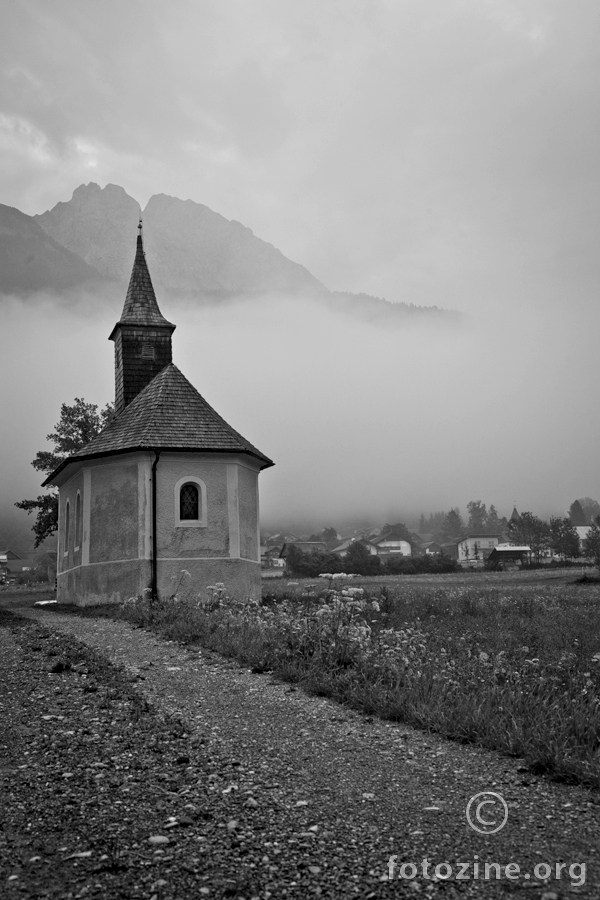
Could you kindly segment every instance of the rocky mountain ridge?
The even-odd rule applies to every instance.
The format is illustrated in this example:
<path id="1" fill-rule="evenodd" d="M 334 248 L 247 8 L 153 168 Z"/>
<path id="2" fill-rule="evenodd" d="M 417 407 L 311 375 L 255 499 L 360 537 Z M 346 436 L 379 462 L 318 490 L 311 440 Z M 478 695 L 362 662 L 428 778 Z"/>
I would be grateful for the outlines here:
<path id="1" fill-rule="evenodd" d="M 201 302 L 275 294 L 317 299 L 332 308 L 369 320 L 406 321 L 408 317 L 456 319 L 457 314 L 433 307 L 419 307 L 358 294 L 331 291 L 301 265 L 285 257 L 276 247 L 254 235 L 251 229 L 235 220 L 231 221 L 202 204 L 161 194 L 153 195 L 144 208 L 119 185 L 109 184 L 102 188 L 93 182 L 76 188 L 71 198 L 38 215 L 28 216 L 15 209 L 0 205 L 0 293 L 60 292 L 87 287 L 113 298 L 127 284 L 132 266 L 134 242 L 140 214 L 143 218 L 144 240 L 154 283 L 160 296 L 170 300 L 185 299 Z"/>

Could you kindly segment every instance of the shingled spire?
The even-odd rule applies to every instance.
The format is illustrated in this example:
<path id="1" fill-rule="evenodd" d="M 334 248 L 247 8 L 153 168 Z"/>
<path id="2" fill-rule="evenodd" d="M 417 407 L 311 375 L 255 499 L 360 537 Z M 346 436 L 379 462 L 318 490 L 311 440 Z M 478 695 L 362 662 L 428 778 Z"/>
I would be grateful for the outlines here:
<path id="1" fill-rule="evenodd" d="M 176 327 L 164 318 L 159 308 L 147 264 L 143 247 L 142 222 L 140 218 L 134 263 L 121 319 L 114 327 L 109 338 L 115 342 L 115 410 L 118 415 L 163 368 L 172 363 L 172 351 L 171 336 Z"/>

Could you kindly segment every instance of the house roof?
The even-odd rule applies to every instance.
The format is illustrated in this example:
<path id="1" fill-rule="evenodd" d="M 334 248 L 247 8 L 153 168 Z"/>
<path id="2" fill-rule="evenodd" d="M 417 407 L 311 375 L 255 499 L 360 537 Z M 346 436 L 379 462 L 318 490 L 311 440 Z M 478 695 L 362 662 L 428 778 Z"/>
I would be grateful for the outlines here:
<path id="1" fill-rule="evenodd" d="M 175 325 L 167 321 L 160 312 L 144 253 L 140 222 L 140 232 L 137 238 L 136 253 L 125 302 L 121 318 L 111 333 L 109 340 L 113 338 L 119 324 L 147 327 L 163 327 L 170 328 L 171 332 L 175 329 Z"/>
<path id="2" fill-rule="evenodd" d="M 340 544 L 333 547 L 330 552 L 335 553 L 342 552 L 346 550 L 352 545 L 357 543 L 361 543 L 367 545 L 375 545 L 377 542 L 364 537 L 352 537 L 345 540 Z"/>
<path id="3" fill-rule="evenodd" d="M 23 559 L 13 551 L 9 549 L 5 550 L 0 550 L 0 560 L 15 559 Z"/>
<path id="4" fill-rule="evenodd" d="M 62 469 L 72 462 L 139 450 L 172 450 L 241 453 L 249 454 L 261 462 L 261 469 L 275 464 L 232 428 L 204 399 L 173 363 L 163 369 L 89 444 L 63 462 L 44 482 L 44 486 L 53 482 Z"/>
<path id="5" fill-rule="evenodd" d="M 409 538 L 405 536 L 400 536 L 397 532 L 392 531 L 383 533 L 369 541 L 376 545 L 389 542 L 394 543 L 402 542 L 410 544 Z"/>
<path id="6" fill-rule="evenodd" d="M 497 546 L 492 550 L 488 559 L 492 561 L 499 558 L 516 558 L 521 557 L 526 553 L 530 553 L 532 549 L 528 546 L 522 546 L 510 545 L 508 546 Z"/>

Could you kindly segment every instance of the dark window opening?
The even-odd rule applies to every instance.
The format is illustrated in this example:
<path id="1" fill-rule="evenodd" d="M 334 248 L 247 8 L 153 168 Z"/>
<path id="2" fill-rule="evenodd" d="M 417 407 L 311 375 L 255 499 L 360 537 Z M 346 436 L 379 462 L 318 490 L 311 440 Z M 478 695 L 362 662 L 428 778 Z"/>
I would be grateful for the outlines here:
<path id="1" fill-rule="evenodd" d="M 146 342 L 142 343 L 142 358 L 147 359 L 154 360 L 155 356 L 155 349 L 153 344 Z"/>
<path id="2" fill-rule="evenodd" d="M 182 486 L 180 492 L 180 520 L 199 520 L 199 494 L 198 487 L 192 483 L 187 483 Z"/>
<path id="3" fill-rule="evenodd" d="M 81 498 L 80 494 L 77 494 L 76 503 L 75 530 L 75 542 L 78 547 L 81 545 Z"/>
<path id="4" fill-rule="evenodd" d="M 70 505 L 68 500 L 66 504 L 65 519 L 65 532 L 64 553 L 68 552 L 69 547 L 70 529 Z"/>

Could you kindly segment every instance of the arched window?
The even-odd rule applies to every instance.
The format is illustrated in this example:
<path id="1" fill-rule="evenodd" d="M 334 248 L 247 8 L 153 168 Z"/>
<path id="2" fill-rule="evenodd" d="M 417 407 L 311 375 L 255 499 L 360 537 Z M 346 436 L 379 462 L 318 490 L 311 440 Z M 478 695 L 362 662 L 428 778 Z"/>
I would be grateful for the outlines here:
<path id="1" fill-rule="evenodd" d="M 82 522 L 81 515 L 81 495 L 78 490 L 76 500 L 75 528 L 75 549 L 78 549 L 81 545 L 81 526 Z"/>
<path id="2" fill-rule="evenodd" d="M 198 520 L 199 516 L 199 495 L 198 486 L 193 483 L 186 483 L 180 489 L 180 520 Z"/>
<path id="3" fill-rule="evenodd" d="M 179 479 L 175 485 L 174 496 L 174 515 L 176 527 L 207 527 L 207 502 L 206 485 L 202 480 L 195 476 L 190 475 Z"/>
<path id="4" fill-rule="evenodd" d="M 64 549 L 64 555 L 68 554 L 69 549 L 70 529 L 70 504 L 68 499 L 66 503 L 65 514 L 65 526 Z"/>

